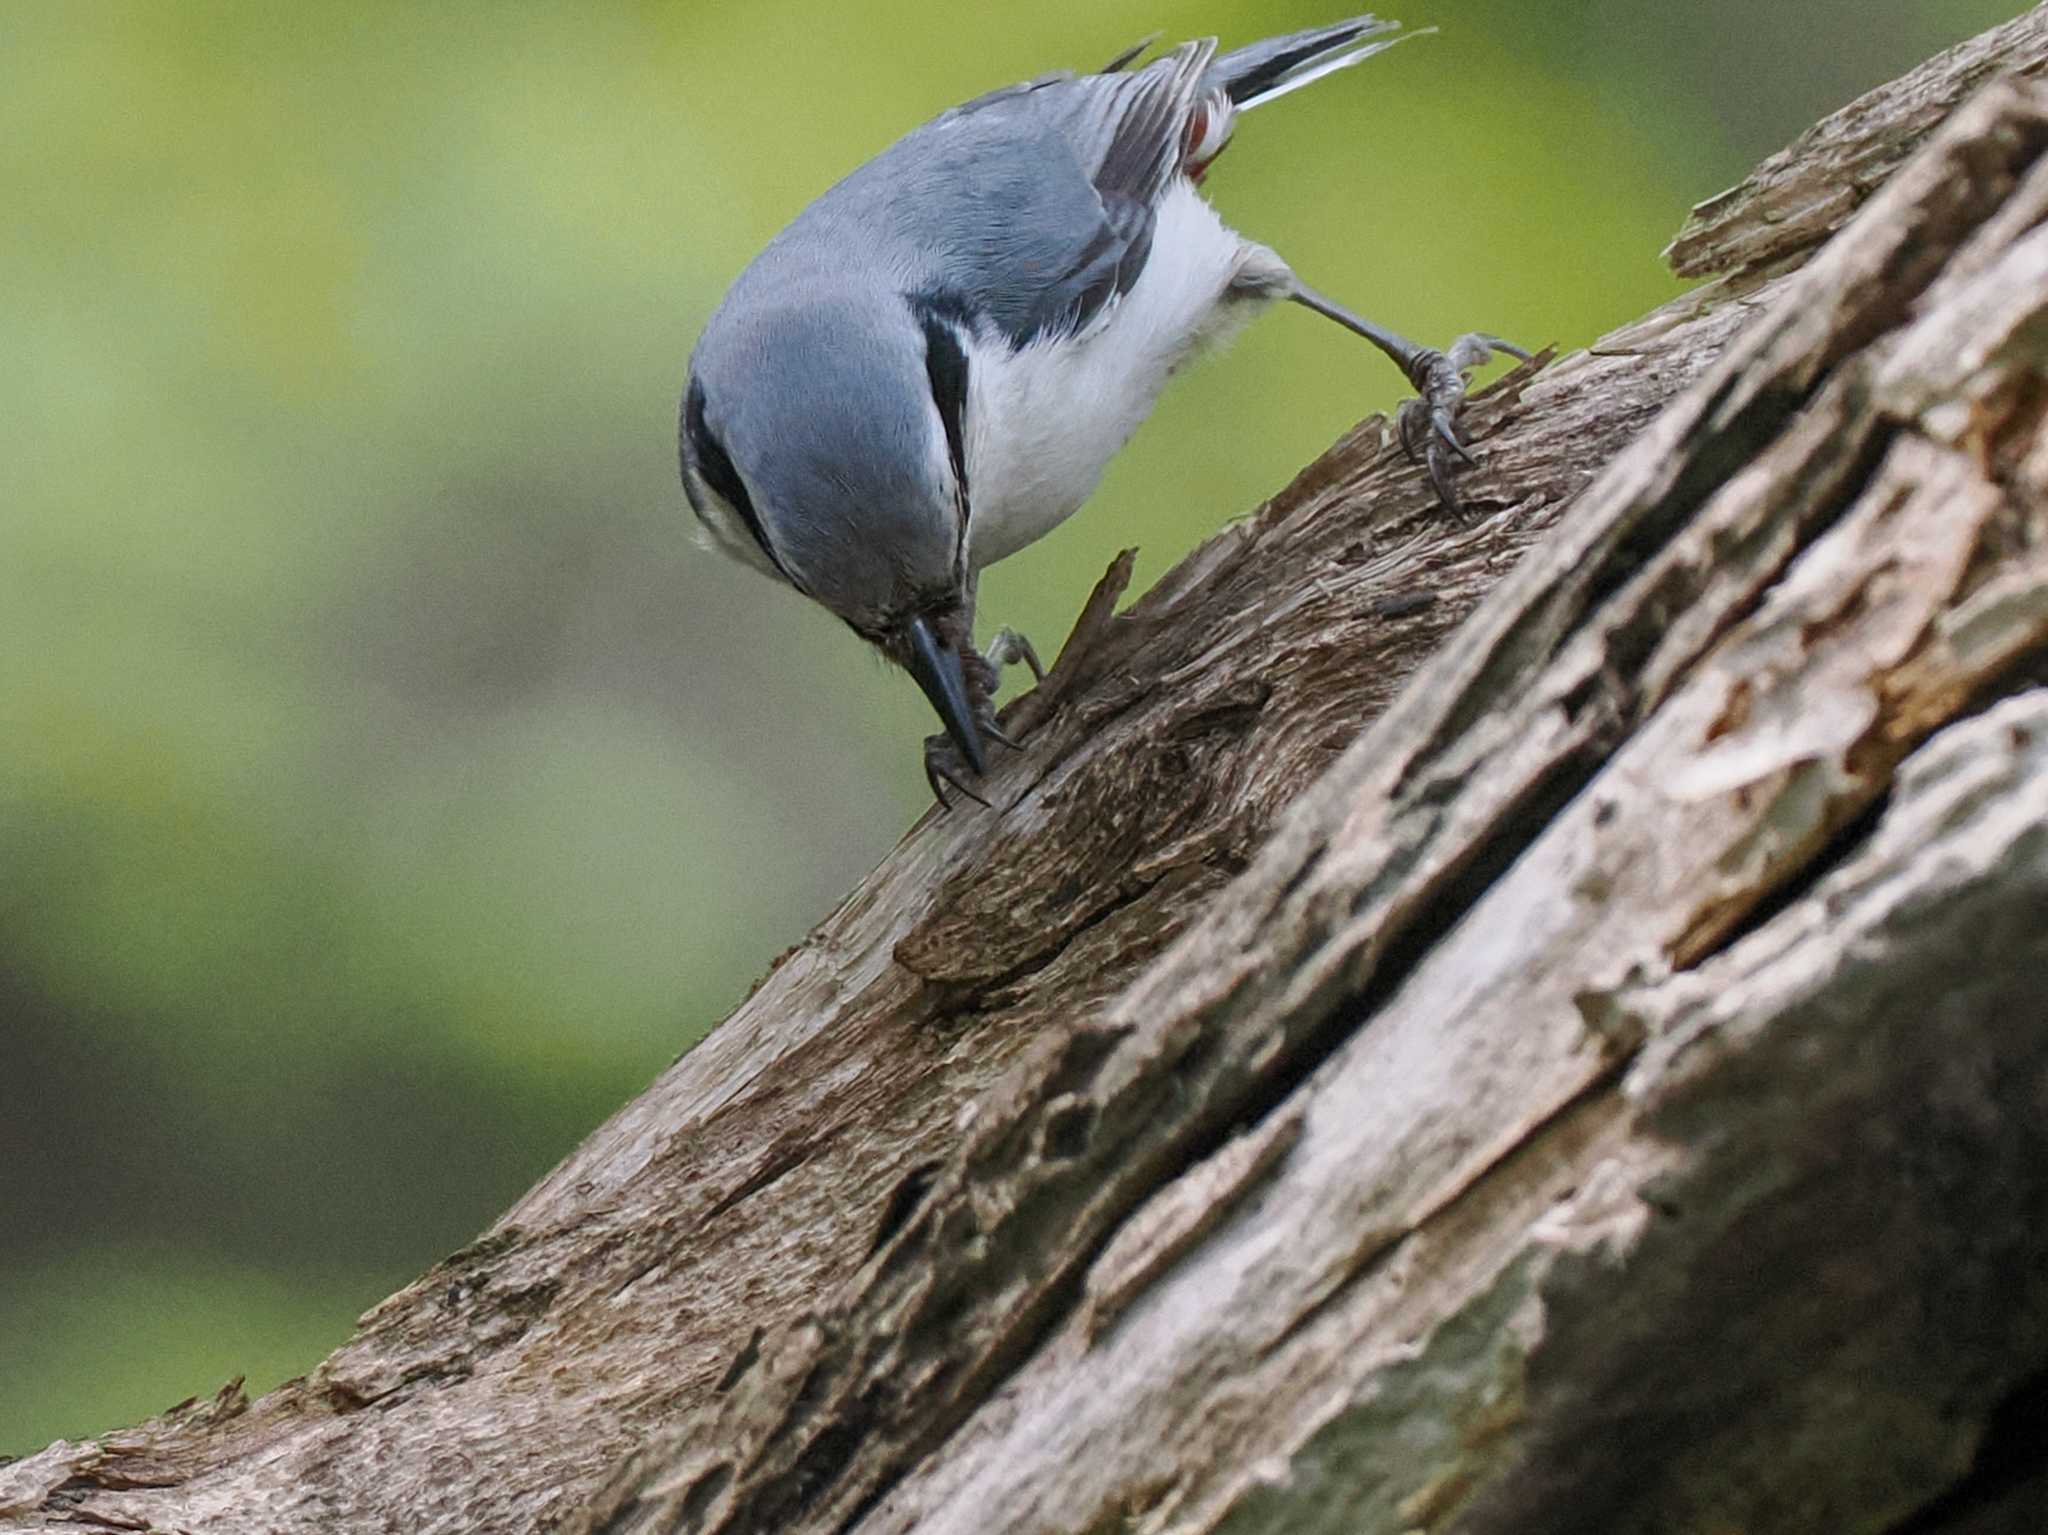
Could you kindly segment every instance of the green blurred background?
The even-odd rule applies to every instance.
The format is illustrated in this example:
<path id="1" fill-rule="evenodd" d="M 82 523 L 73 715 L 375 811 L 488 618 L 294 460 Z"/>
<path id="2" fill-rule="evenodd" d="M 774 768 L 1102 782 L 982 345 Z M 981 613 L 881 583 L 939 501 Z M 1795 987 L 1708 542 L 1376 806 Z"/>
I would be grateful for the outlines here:
<path id="1" fill-rule="evenodd" d="M 128 1422 L 245 1371 L 257 1390 L 314 1365 L 366 1307 L 472 1234 L 721 1015 L 921 813 L 924 701 L 818 612 L 691 545 L 673 463 L 674 403 L 694 330 L 743 260 L 814 192 L 920 119 L 969 94 L 1058 65 L 1092 65 L 1152 29 L 1242 41 L 1343 14 L 1302 0 L 1039 0 L 1033 4 L 302 4 L 15 0 L 0 10 L 0 486 L 0 1454 Z M 1657 255 L 1687 210 L 1832 106 L 2020 7 L 2008 0 L 1417 0 L 1394 13 L 1443 30 L 1252 118 L 1209 186 L 1226 214 L 1348 303 L 1427 340 L 1475 327 L 1572 347 L 1676 292 Z M 1021 625 L 1050 653 L 1105 560 L 1136 541 L 1145 581 L 1401 389 L 1393 370 L 1324 322 L 1283 312 L 1179 385 L 1080 518 L 985 580 L 984 622 Z"/>

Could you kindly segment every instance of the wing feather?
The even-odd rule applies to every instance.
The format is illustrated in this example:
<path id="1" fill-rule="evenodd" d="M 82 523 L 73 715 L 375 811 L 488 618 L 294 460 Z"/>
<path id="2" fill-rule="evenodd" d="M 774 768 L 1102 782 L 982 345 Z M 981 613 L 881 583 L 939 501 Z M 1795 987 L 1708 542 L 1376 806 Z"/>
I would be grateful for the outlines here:
<path id="1" fill-rule="evenodd" d="M 1150 255 L 1157 207 L 1181 167 L 1188 121 L 1215 49 L 1212 41 L 1185 44 L 1135 70 L 1108 75 L 1051 76 L 979 98 L 919 129 L 827 193 L 800 219 L 844 226 L 801 245 L 811 258 L 858 243 L 904 275 L 903 292 L 920 313 L 939 312 L 1018 347 L 1079 332 L 1136 283 Z"/>
<path id="2" fill-rule="evenodd" d="M 866 272 L 881 270 L 918 315 L 938 314 L 962 331 L 1018 348 L 1082 331 L 1137 282 L 1151 254 L 1157 208 L 1181 168 L 1189 117 L 1203 91 L 1215 44 L 1198 40 L 1120 74 L 1046 77 L 979 97 L 910 133 L 815 200 L 737 280 L 727 302 L 770 308 L 846 284 L 851 258 Z"/>

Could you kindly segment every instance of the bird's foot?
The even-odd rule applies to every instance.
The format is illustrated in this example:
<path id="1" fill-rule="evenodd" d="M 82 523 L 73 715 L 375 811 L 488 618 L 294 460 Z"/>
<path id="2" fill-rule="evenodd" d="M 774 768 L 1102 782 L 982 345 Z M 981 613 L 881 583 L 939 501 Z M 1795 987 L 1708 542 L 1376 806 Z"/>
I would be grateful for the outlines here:
<path id="1" fill-rule="evenodd" d="M 1468 373 L 1499 353 L 1527 362 L 1533 354 L 1497 336 L 1475 332 L 1459 337 L 1447 350 L 1421 349 L 1403 367 L 1419 396 L 1401 405 L 1396 424 L 1404 448 L 1412 460 L 1424 464 L 1444 509 L 1458 515 L 1463 511 L 1450 479 L 1453 458 L 1471 466 L 1475 461 L 1457 431 L 1457 420 L 1469 386 Z"/>
<path id="2" fill-rule="evenodd" d="M 926 737 L 924 744 L 924 763 L 928 784 L 942 811 L 953 808 L 945 789 L 949 787 L 986 808 L 993 808 L 990 801 L 973 786 L 972 780 L 979 777 L 951 738 L 944 732 Z M 1013 751 L 1021 750 L 1020 743 L 1001 728 L 990 708 L 977 719 L 976 726 L 981 738 L 993 741 Z"/>
<path id="3" fill-rule="evenodd" d="M 991 699 L 997 680 L 1004 669 L 1020 662 L 1027 666 L 1036 681 L 1042 682 L 1047 674 L 1028 638 L 1007 626 L 996 633 L 987 649 L 978 657 L 986 671 L 978 670 L 976 693 L 982 701 L 975 715 L 975 729 L 982 739 L 991 740 L 1011 750 L 1021 750 L 1021 746 L 998 722 Z M 987 808 L 991 804 L 969 781 L 979 776 L 965 759 L 956 743 L 945 733 L 928 736 L 923 746 L 927 780 L 942 810 L 952 808 L 945 791 L 948 786 Z"/>
<path id="4" fill-rule="evenodd" d="M 928 785 L 942 812 L 951 810 L 953 805 L 946 792 L 948 786 L 986 808 L 992 808 L 990 801 L 974 788 L 969 780 L 974 776 L 973 771 L 949 736 L 940 733 L 926 737 L 924 744 L 924 764 Z"/>
<path id="5" fill-rule="evenodd" d="M 1016 630 L 1005 626 L 997 632 L 982 658 L 999 674 L 1009 666 L 1021 661 L 1031 672 L 1035 682 L 1044 682 L 1046 671 L 1030 641 Z"/>

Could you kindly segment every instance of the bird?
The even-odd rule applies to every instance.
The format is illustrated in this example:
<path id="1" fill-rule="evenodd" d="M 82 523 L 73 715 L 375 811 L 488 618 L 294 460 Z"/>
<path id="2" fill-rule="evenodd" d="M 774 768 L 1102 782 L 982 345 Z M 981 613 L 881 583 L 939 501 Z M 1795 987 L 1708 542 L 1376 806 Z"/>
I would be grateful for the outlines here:
<path id="1" fill-rule="evenodd" d="M 1242 114 L 1374 56 L 1404 38 L 1398 23 L 1364 15 L 1222 52 L 1213 38 L 1185 42 L 1141 64 L 1151 37 L 1091 74 L 1054 73 L 976 97 L 914 129 L 819 195 L 741 271 L 704 325 L 691 353 L 678 423 L 682 481 L 703 541 L 819 603 L 922 688 L 943 729 L 925 742 L 925 778 L 942 809 L 949 787 L 984 805 L 989 742 L 1016 749 L 992 707 L 1001 669 L 1022 660 L 1041 681 L 1045 673 L 1027 639 L 1004 628 L 984 652 L 973 643 L 978 572 L 1045 535 L 1076 511 L 1182 365 L 1278 301 L 1290 301 L 1337 323 L 1385 353 L 1418 391 L 1401 414 L 1402 438 L 1453 510 L 1452 462 L 1471 458 L 1455 427 L 1470 370 L 1497 353 L 1528 359 L 1526 350 L 1477 331 L 1438 351 L 1365 319 L 1305 284 L 1275 251 L 1228 228 L 1202 189 Z"/>

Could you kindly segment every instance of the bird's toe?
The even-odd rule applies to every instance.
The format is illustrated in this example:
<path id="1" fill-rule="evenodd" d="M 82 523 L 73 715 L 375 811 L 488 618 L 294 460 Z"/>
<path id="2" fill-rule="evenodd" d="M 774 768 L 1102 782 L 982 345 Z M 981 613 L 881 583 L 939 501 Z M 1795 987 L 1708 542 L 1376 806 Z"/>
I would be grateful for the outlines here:
<path id="1" fill-rule="evenodd" d="M 928 784 L 934 797 L 942 811 L 950 811 L 954 806 L 946 792 L 948 787 L 986 808 L 992 808 L 990 802 L 969 782 L 974 773 L 948 735 L 941 733 L 927 737 L 924 743 L 924 766 Z"/>
<path id="2" fill-rule="evenodd" d="M 1456 427 L 1469 387 L 1469 372 L 1500 354 L 1527 362 L 1533 354 L 1490 333 L 1472 332 L 1459 337 L 1445 350 L 1426 348 L 1417 353 L 1407 371 L 1418 396 L 1403 405 L 1396 419 L 1400 438 L 1409 457 L 1426 468 L 1444 510 L 1461 515 L 1465 510 L 1453 487 L 1451 476 L 1454 461 L 1471 467 L 1477 462 Z"/>
<path id="3" fill-rule="evenodd" d="M 984 654 L 984 659 L 998 672 L 1021 661 L 1031 672 L 1036 682 L 1043 682 L 1047 673 L 1029 639 L 1015 629 L 1006 626 L 998 630 Z"/>

